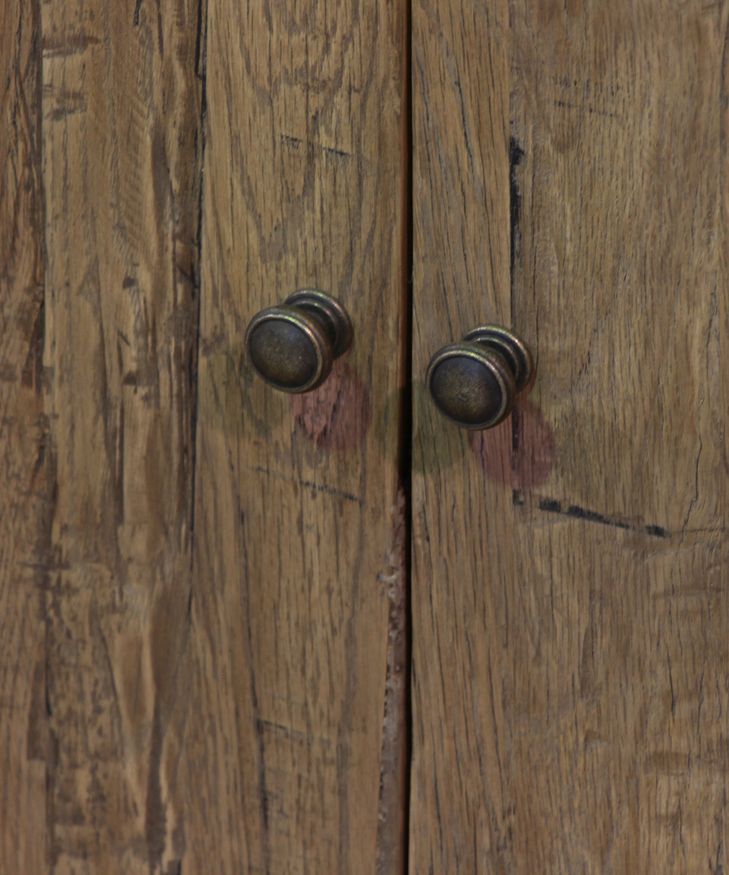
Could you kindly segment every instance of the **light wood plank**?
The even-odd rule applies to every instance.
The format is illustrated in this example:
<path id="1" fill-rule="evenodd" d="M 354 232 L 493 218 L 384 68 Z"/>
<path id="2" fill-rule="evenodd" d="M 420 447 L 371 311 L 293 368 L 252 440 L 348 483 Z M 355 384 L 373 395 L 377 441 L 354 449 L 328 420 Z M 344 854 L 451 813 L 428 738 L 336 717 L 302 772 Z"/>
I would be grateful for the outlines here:
<path id="1" fill-rule="evenodd" d="M 43 413 L 42 377 L 43 311 L 43 201 L 40 177 L 40 99 L 39 4 L 8 0 L 0 5 L 0 776 L 0 874 L 7 875 L 44 873 L 46 844 L 44 697 L 44 627 L 41 611 L 43 572 L 48 512 L 47 426 Z"/>
<path id="2" fill-rule="evenodd" d="M 199 181 L 201 165 L 200 82 L 195 65 L 201 13 L 195 0 L 111 4 L 100 0 L 51 0 L 43 3 L 43 162 L 46 205 L 47 286 L 45 362 L 49 371 L 48 403 L 55 470 L 52 552 L 46 603 L 48 721 L 53 753 L 48 773 L 50 853 L 48 870 L 55 874 L 172 872 L 184 853 L 183 813 L 170 806 L 168 750 L 176 751 L 171 709 L 177 697 L 176 674 L 187 631 L 191 551 L 194 394 L 196 361 Z"/>
<path id="3" fill-rule="evenodd" d="M 511 421 L 476 438 L 457 433 L 426 406 L 416 407 L 416 477 L 414 485 L 414 780 L 411 851 L 413 872 L 722 872 L 726 866 L 727 731 L 723 717 L 729 706 L 727 566 L 727 328 L 724 46 L 728 22 L 723 4 L 511 2 L 510 8 L 510 68 L 508 88 L 513 181 L 510 213 L 515 225 L 511 302 L 484 300 L 472 278 L 486 272 L 494 246 L 459 246 L 474 223 L 486 234 L 486 209 L 453 210 L 435 233 L 417 221 L 433 209 L 427 174 L 451 175 L 466 192 L 475 185 L 467 163 L 432 131 L 449 125 L 467 138 L 450 87 L 478 54 L 475 41 L 454 59 L 450 81 L 431 74 L 415 102 L 416 130 L 416 363 L 421 370 L 433 350 L 471 326 L 467 321 L 447 330 L 430 315 L 445 310 L 480 321 L 506 318 L 536 349 L 540 370 L 533 394 Z M 442 25 L 446 46 L 459 42 L 466 15 L 461 9 Z M 470 133 L 471 150 L 488 149 L 493 131 L 487 124 Z M 449 265 L 449 282 L 438 285 L 426 269 L 431 260 Z M 423 45 L 427 10 L 420 8 L 415 52 Z M 509 173 L 509 152 L 496 153 L 503 174 Z M 493 127 L 503 137 L 503 118 Z"/>
<path id="4" fill-rule="evenodd" d="M 422 377 L 431 355 L 443 344 L 460 339 L 467 330 L 488 320 L 510 324 L 509 247 L 509 27 L 507 2 L 470 3 L 415 0 L 413 7 L 413 216 L 414 238 L 413 291 L 414 306 L 413 515 L 413 747 L 410 828 L 410 871 L 419 873 L 507 871 L 497 867 L 503 839 L 500 814 L 508 803 L 507 791 L 499 781 L 499 752 L 481 739 L 492 738 L 502 717 L 492 710 L 488 687 L 492 631 L 497 625 L 488 596 L 486 555 L 494 563 L 492 509 L 487 500 L 510 504 L 510 495 L 484 498 L 482 481 L 463 434 L 440 418 L 424 391 Z"/>
<path id="5" fill-rule="evenodd" d="M 367 3 L 269 3 L 210 0 L 209 18 L 198 461 L 191 655 L 195 680 L 180 773 L 180 797 L 188 800 L 185 874 L 215 872 L 337 873 L 396 872 L 401 867 L 403 810 L 402 759 L 403 512 L 397 489 L 403 289 L 401 242 L 403 3 L 384 0 Z M 317 392 L 296 399 L 276 392 L 254 378 L 241 347 L 246 324 L 260 308 L 276 303 L 297 288 L 314 286 L 342 299 L 355 324 L 355 345 Z"/>

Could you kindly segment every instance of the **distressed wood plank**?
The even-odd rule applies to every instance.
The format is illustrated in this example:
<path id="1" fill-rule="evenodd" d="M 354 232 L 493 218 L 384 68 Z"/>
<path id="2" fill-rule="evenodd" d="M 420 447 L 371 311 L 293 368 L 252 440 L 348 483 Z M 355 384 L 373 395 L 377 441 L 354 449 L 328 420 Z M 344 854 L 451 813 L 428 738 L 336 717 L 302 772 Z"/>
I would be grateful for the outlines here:
<path id="1" fill-rule="evenodd" d="M 424 392 L 422 376 L 431 355 L 442 345 L 459 339 L 468 329 L 488 321 L 510 324 L 509 247 L 509 26 L 507 2 L 471 3 L 413 0 L 413 370 L 413 583 L 413 745 L 410 826 L 410 871 L 420 873 L 509 871 L 499 867 L 502 841 L 501 810 L 508 804 L 506 789 L 498 781 L 499 753 L 481 740 L 499 725 L 488 697 L 490 634 L 496 623 L 484 584 L 489 570 L 484 561 L 494 562 L 492 508 L 484 497 L 482 480 L 462 433 L 443 421 Z M 510 505 L 510 494 L 489 499 Z"/>
<path id="2" fill-rule="evenodd" d="M 55 470 L 54 506 L 47 601 L 47 700 L 53 759 L 48 768 L 49 870 L 56 875 L 107 872 L 171 872 L 184 853 L 181 814 L 170 802 L 168 750 L 176 751 L 173 717 L 178 665 L 189 623 L 197 311 L 199 179 L 201 166 L 200 79 L 196 69 L 201 12 L 195 0 L 125 3 L 52 0 L 43 4 L 43 166 L 46 203 L 47 287 L 45 362 L 49 371 L 48 405 Z"/>
<path id="3" fill-rule="evenodd" d="M 210 0 L 209 18 L 199 420 L 191 658 L 195 680 L 181 766 L 180 797 L 193 800 L 186 823 L 187 873 L 207 873 L 212 859 L 219 873 L 392 872 L 401 868 L 403 812 L 403 512 L 397 489 L 403 287 L 401 245 L 403 7 L 398 1 L 287 4 Z M 260 308 L 277 302 L 299 287 L 324 288 L 344 301 L 356 326 L 354 346 L 319 391 L 296 399 L 276 392 L 254 379 L 241 347 L 246 324 Z"/>
<path id="4" fill-rule="evenodd" d="M 41 607 L 48 510 L 46 434 L 42 389 L 43 301 L 43 197 L 40 179 L 40 31 L 39 4 L 10 0 L 0 5 L 0 775 L 0 873 L 36 875 L 45 872 L 46 826 L 44 706 L 44 630 Z"/>
<path id="5" fill-rule="evenodd" d="M 510 305 L 464 314 L 475 320 L 506 319 L 534 346 L 540 364 L 534 392 L 511 421 L 478 437 L 457 434 L 427 408 L 416 408 L 416 454 L 414 560 L 415 733 L 412 870 L 488 872 L 722 872 L 726 867 L 728 650 L 727 429 L 726 334 L 729 327 L 726 287 L 725 75 L 726 9 L 723 4 L 511 2 L 509 10 L 509 107 L 511 150 L 498 153 L 503 173 L 512 173 L 510 220 L 514 231 Z M 473 223 L 485 228 L 486 210 L 451 211 L 442 231 L 418 236 L 418 210 L 428 211 L 431 193 L 423 184 L 416 203 L 416 360 L 422 369 L 433 350 L 471 325 L 459 324 L 448 336 L 430 315 L 438 307 L 456 312 L 491 256 L 487 248 L 467 248 L 448 286 L 440 289 L 425 273 L 425 258 L 450 264 L 452 247 Z M 438 123 L 464 130 L 453 107 L 436 108 L 448 89 L 431 75 L 435 100 L 422 90 L 421 139 Z M 444 165 L 455 175 L 456 152 L 431 137 L 430 155 L 416 145 L 416 183 Z M 486 143 L 494 134 L 482 128 L 470 143 Z M 473 181 L 459 165 L 460 186 L 469 191 Z M 450 23 L 445 30 L 455 42 L 459 29 Z"/>

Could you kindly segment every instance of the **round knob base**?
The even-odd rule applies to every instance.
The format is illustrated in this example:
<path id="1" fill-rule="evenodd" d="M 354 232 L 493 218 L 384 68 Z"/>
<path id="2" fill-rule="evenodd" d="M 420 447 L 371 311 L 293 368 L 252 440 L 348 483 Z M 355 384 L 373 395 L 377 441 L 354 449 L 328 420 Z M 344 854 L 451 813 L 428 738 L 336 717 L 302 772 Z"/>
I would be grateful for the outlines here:
<path id="1" fill-rule="evenodd" d="M 477 343 L 500 354 L 506 361 L 513 375 L 517 394 L 528 391 L 533 384 L 535 373 L 533 358 L 527 345 L 517 336 L 507 329 L 493 324 L 476 327 L 463 337 L 463 343 Z"/>

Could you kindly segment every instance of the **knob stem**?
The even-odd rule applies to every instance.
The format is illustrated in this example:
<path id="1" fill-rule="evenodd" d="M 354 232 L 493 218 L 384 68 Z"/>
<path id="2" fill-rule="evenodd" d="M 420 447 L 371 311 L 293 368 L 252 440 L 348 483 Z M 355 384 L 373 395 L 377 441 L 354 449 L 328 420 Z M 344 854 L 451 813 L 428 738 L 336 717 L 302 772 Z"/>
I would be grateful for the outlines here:
<path id="1" fill-rule="evenodd" d="M 530 350 L 522 340 L 510 331 L 498 325 L 485 325 L 476 328 L 466 334 L 463 339 L 464 343 L 474 342 L 487 349 L 500 355 L 513 375 L 517 395 L 529 389 L 533 382 L 535 374 L 533 359 Z"/>
<path id="2" fill-rule="evenodd" d="M 306 289 L 295 292 L 286 299 L 285 306 L 295 307 L 311 315 L 324 332 L 332 346 L 332 354 L 335 359 L 348 350 L 351 345 L 353 337 L 352 323 L 346 311 L 340 302 L 322 291 Z"/>

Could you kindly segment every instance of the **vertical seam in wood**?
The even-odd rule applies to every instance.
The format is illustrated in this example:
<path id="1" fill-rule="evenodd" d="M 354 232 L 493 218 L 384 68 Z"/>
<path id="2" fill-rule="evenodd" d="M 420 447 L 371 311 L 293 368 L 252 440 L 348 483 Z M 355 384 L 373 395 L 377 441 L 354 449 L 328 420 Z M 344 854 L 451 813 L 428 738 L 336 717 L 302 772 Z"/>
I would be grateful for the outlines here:
<path id="1" fill-rule="evenodd" d="M 38 389 L 42 394 L 43 436 L 45 475 L 44 486 L 46 493 L 45 510 L 39 522 L 39 620 L 43 627 L 43 680 L 45 759 L 45 803 L 44 856 L 51 873 L 55 870 L 53 839 L 54 823 L 54 792 L 56 744 L 51 728 L 51 702 L 48 680 L 50 676 L 50 629 L 48 601 L 51 596 L 51 577 L 55 560 L 52 547 L 53 539 L 52 531 L 58 496 L 56 481 L 55 447 L 51 435 L 51 415 L 50 394 L 45 365 L 47 334 L 46 324 L 48 293 L 47 199 L 44 172 L 44 127 L 43 122 L 44 90 L 43 15 L 42 0 L 31 0 L 34 33 L 32 53 L 36 57 L 35 144 L 34 160 L 37 170 L 38 203 L 39 213 L 37 218 L 43 277 L 42 303 L 38 321 L 38 337 L 40 364 Z"/>
<path id="2" fill-rule="evenodd" d="M 508 120 L 509 128 L 508 151 L 507 155 L 509 179 L 509 291 L 510 327 L 519 330 L 516 324 L 515 279 L 515 268 L 516 260 L 519 255 L 519 247 L 521 235 L 521 196 L 518 167 L 525 155 L 516 135 L 515 122 L 511 112 L 512 102 L 511 82 L 509 92 Z M 511 420 L 511 458 L 513 467 L 520 451 L 521 439 L 521 419 L 520 410 L 517 404 L 512 413 Z M 509 35 L 513 33 L 512 24 L 513 2 L 508 2 Z M 512 503 L 517 504 L 519 500 L 520 490 L 512 488 Z M 511 70 L 511 57 L 509 58 L 509 69 Z"/>
<path id="3" fill-rule="evenodd" d="M 509 280 L 509 302 L 511 327 L 518 329 L 516 325 L 515 282 L 515 268 L 516 260 L 519 255 L 519 247 L 521 232 L 521 194 L 519 185 L 518 168 L 524 157 L 524 153 L 514 133 L 511 129 L 509 139 L 508 156 L 509 178 L 509 233 L 510 237 Z M 512 466 L 518 457 L 521 440 L 521 425 L 520 410 L 517 404 L 512 413 L 511 420 L 511 452 Z M 516 503 L 516 497 L 519 490 L 513 489 L 512 494 L 512 501 Z M 510 127 L 513 127 L 513 121 L 510 121 Z"/>
<path id="4" fill-rule="evenodd" d="M 411 653 L 410 582 L 411 546 L 412 342 L 412 119 L 410 93 L 411 0 L 401 0 L 400 89 L 400 323 L 398 357 L 399 395 L 398 399 L 397 498 L 392 520 L 393 536 L 387 571 L 380 575 L 380 580 L 387 585 L 388 605 L 386 671 L 380 757 L 380 783 L 378 805 L 378 827 L 375 868 L 378 875 L 408 871 L 408 844 L 410 763 L 412 746 L 410 671 Z"/>
<path id="5" fill-rule="evenodd" d="M 204 178 L 207 112 L 207 40 L 208 6 L 207 0 L 198 0 L 198 14 L 195 55 L 195 64 L 196 74 L 200 81 L 200 110 L 198 130 L 198 163 L 199 173 L 196 239 L 196 275 L 194 279 L 195 309 L 195 340 L 191 349 L 190 374 L 190 386 L 192 401 L 191 442 L 191 469 L 190 548 L 190 569 L 193 566 L 195 551 L 196 494 L 197 486 L 197 427 L 199 408 L 199 380 L 198 375 L 201 338 L 201 313 L 204 201 Z M 191 579 L 188 598 L 188 620 L 191 612 L 194 587 Z"/>
<path id="6" fill-rule="evenodd" d="M 402 142 L 403 180 L 402 204 L 403 286 L 403 364 L 402 371 L 404 388 L 401 421 L 400 474 L 402 491 L 404 498 L 403 518 L 404 522 L 404 606 L 405 664 L 404 668 L 405 700 L 404 724 L 406 737 L 404 741 L 403 826 L 403 873 L 409 872 L 410 816 L 413 737 L 412 708 L 412 642 L 413 634 L 412 611 L 412 517 L 413 355 L 413 307 L 414 301 L 413 278 L 413 123 L 412 90 L 412 0 L 404 0 L 403 49 L 403 133 Z"/>

